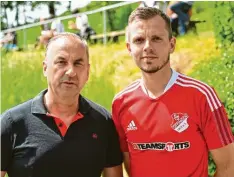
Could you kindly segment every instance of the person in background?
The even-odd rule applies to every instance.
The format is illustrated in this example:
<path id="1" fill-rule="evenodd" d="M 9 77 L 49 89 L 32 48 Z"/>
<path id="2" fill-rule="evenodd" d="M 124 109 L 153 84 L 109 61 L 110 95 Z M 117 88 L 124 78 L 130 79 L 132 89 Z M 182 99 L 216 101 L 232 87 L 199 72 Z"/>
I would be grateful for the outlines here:
<path id="1" fill-rule="evenodd" d="M 121 147 L 123 153 L 126 170 L 131 177 L 202 177 L 208 176 L 208 154 L 210 153 L 216 165 L 216 170 L 215 177 L 233 177 L 234 171 L 234 147 L 232 130 L 226 114 L 225 109 L 213 88 L 205 83 L 177 72 L 172 69 L 170 65 L 170 55 L 174 50 L 176 46 L 176 38 L 172 34 L 170 19 L 160 9 L 149 7 L 142 7 L 135 10 L 131 14 L 128 21 L 127 33 L 127 47 L 128 51 L 141 71 L 142 77 L 129 85 L 114 97 L 112 105 L 112 116 L 119 135 Z"/>
<path id="2" fill-rule="evenodd" d="M 186 34 L 187 30 L 186 26 L 190 25 L 189 24 L 190 18 L 192 14 L 192 6 L 194 2 L 192 1 L 175 1 L 171 3 L 168 8 L 174 13 L 171 14 L 176 14 L 178 19 L 179 35 L 183 35 Z M 171 20 L 176 20 L 176 19 L 175 15 L 173 16 L 172 16 Z"/>
<path id="3" fill-rule="evenodd" d="M 60 33 L 64 32 L 64 26 L 60 19 L 56 19 L 52 21 L 50 29 L 49 28 L 48 24 L 46 23 L 47 24 L 42 23 L 46 20 L 44 18 L 40 18 L 41 28 L 41 35 L 39 37 L 36 41 L 37 41 L 34 47 L 37 48 L 39 46 L 46 46 L 51 38 Z"/>
<path id="4" fill-rule="evenodd" d="M 92 41 L 91 40 L 91 35 L 95 35 L 96 33 L 94 29 L 90 26 L 88 20 L 88 16 L 85 14 L 80 14 L 82 15 L 78 15 L 76 19 L 76 29 L 79 30 L 78 36 L 79 35 L 83 38 L 90 42 L 94 42 Z M 95 44 L 98 41 L 94 41 Z"/>
<path id="5" fill-rule="evenodd" d="M 54 36 L 65 31 L 64 28 L 64 26 L 61 20 L 59 19 L 55 19 L 51 24 L 51 31 L 52 31 Z"/>
<path id="6" fill-rule="evenodd" d="M 40 16 L 41 29 L 42 33 L 43 31 L 47 31 L 50 30 L 49 27 L 48 23 L 43 23 L 45 22 L 45 18 L 41 17 Z"/>
<path id="7" fill-rule="evenodd" d="M 48 88 L 42 91 L 35 97 L 4 112 L 1 116 L 1 177 L 7 173 L 9 177 L 100 177 L 102 172 L 104 177 L 122 177 L 122 155 L 116 130 L 110 115 L 106 109 L 86 98 L 80 94 L 89 77 L 90 64 L 89 63 L 89 50 L 86 42 L 75 34 L 69 33 L 59 33 L 50 40 L 47 46 L 43 63 L 43 74 L 47 78 Z"/>
<path id="8" fill-rule="evenodd" d="M 11 31 L 13 32 L 7 32 L 5 36 L 2 32 L 1 41 L 0 39 L 1 47 L 5 49 L 7 50 L 5 51 L 15 50 L 19 50 L 18 46 L 17 45 L 17 35 L 16 31 Z"/>
<path id="9" fill-rule="evenodd" d="M 159 1 L 145 0 L 146 1 L 141 1 L 139 7 L 152 7 L 157 8 L 163 11 L 164 12 L 166 12 L 167 6 L 167 1 Z"/>
<path id="10" fill-rule="evenodd" d="M 44 23 L 45 21 L 46 20 L 42 17 L 40 18 L 41 28 L 41 32 L 40 36 L 36 39 L 36 42 L 34 46 L 36 49 L 39 45 L 40 47 L 42 46 L 46 46 L 51 38 L 53 37 L 53 33 L 50 29 L 48 23 Z"/>

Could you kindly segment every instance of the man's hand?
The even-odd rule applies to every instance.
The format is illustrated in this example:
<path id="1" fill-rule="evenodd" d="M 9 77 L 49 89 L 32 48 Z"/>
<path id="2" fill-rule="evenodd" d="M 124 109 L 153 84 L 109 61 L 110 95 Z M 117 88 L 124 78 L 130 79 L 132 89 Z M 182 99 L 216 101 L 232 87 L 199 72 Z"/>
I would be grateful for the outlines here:
<path id="1" fill-rule="evenodd" d="M 106 168 L 104 168 L 103 175 L 103 177 L 123 177 L 123 174 L 122 165 L 118 165 L 118 166 Z"/>
<path id="2" fill-rule="evenodd" d="M 130 169 L 130 163 L 129 156 L 129 152 L 123 152 L 124 163 L 125 169 L 129 177 Z"/>
<path id="3" fill-rule="evenodd" d="M 1 177 L 4 177 L 6 173 L 6 171 L 1 171 Z"/>

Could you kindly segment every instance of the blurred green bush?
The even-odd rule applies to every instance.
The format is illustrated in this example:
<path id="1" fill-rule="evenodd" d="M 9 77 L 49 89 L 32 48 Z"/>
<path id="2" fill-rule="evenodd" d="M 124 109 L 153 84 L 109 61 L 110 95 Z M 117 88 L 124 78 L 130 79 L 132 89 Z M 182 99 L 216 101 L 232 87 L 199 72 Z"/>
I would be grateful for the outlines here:
<path id="1" fill-rule="evenodd" d="M 221 53 L 220 57 L 216 56 L 216 57 L 211 58 L 209 62 L 201 62 L 195 67 L 190 75 L 207 83 L 215 88 L 220 98 L 226 109 L 232 129 L 233 134 L 234 132 L 234 51 L 234 3 L 229 1 L 221 2 L 217 1 L 215 4 L 213 23 L 214 27 L 214 31 L 216 39 L 217 49 L 221 49 Z M 216 168 L 213 160 L 209 157 L 209 174 L 212 175 L 214 174 Z"/>

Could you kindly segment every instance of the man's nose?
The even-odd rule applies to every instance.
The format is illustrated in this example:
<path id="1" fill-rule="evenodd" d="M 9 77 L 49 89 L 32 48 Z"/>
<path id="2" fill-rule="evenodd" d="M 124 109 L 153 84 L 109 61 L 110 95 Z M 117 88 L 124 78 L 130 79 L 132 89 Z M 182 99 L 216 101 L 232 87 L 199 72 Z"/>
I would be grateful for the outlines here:
<path id="1" fill-rule="evenodd" d="M 75 69 L 73 65 L 69 65 L 67 69 L 65 74 L 69 76 L 70 77 L 74 77 L 76 74 Z"/>
<path id="2" fill-rule="evenodd" d="M 143 52 L 150 53 L 152 52 L 152 48 L 151 41 L 150 40 L 146 40 L 144 46 L 143 50 L 145 51 Z"/>

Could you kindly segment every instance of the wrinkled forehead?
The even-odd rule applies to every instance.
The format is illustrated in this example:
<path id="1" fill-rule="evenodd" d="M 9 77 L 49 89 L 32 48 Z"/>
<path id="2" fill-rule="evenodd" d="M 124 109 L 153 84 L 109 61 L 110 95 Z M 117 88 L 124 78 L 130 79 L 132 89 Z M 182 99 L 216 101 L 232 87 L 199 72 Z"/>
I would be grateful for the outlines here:
<path id="1" fill-rule="evenodd" d="M 46 56 L 46 60 L 53 58 L 54 58 L 54 56 L 61 54 L 68 54 L 74 57 L 80 57 L 85 58 L 87 57 L 88 59 L 88 51 L 87 47 L 82 40 L 81 40 L 77 38 L 68 38 L 62 37 L 57 39 L 56 39 L 53 41 L 51 41 L 47 49 Z"/>
<path id="2" fill-rule="evenodd" d="M 61 38 L 55 39 L 56 40 L 50 42 L 50 45 L 49 45 L 47 50 L 49 51 L 54 49 L 58 49 L 58 50 L 62 49 L 77 48 L 84 49 L 84 51 L 86 47 L 85 46 L 84 42 L 79 39 L 75 38 L 70 38 L 72 37 L 68 38 L 62 37 Z"/>

